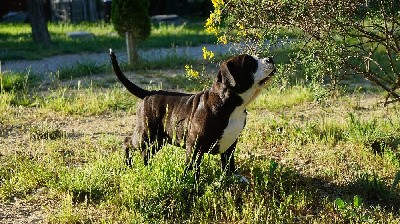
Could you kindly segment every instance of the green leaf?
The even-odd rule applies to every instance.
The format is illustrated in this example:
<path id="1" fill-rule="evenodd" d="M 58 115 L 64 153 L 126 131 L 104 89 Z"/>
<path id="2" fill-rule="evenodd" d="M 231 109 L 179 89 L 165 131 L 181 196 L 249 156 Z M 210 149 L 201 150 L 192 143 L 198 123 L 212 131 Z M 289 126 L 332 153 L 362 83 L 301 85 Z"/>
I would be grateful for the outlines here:
<path id="1" fill-rule="evenodd" d="M 353 204 L 355 208 L 357 208 L 361 207 L 362 203 L 362 198 L 357 195 L 355 195 L 353 200 Z"/>
<path id="2" fill-rule="evenodd" d="M 270 161 L 269 168 L 269 174 L 271 178 L 275 173 L 276 170 L 278 166 L 278 164 L 275 160 L 271 159 Z"/>
<path id="3" fill-rule="evenodd" d="M 391 186 L 390 190 L 393 191 L 398 184 L 399 184 L 400 180 L 400 169 L 395 176 L 394 180 Z"/>
<path id="4" fill-rule="evenodd" d="M 337 198 L 334 202 L 337 207 L 341 210 L 345 208 L 346 206 L 345 202 L 341 199 L 339 198 Z"/>

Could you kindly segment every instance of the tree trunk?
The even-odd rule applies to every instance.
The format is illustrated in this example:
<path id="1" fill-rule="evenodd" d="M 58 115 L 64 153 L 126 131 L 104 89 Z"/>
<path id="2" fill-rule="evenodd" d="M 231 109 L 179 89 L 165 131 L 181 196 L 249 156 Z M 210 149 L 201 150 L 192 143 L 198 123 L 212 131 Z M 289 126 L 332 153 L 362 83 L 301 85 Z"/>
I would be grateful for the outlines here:
<path id="1" fill-rule="evenodd" d="M 138 43 L 136 39 L 130 32 L 126 32 L 126 42 L 128 58 L 128 62 L 129 64 L 133 64 L 137 62 L 138 60 Z"/>
<path id="2" fill-rule="evenodd" d="M 34 42 L 46 45 L 50 45 L 51 43 L 50 35 L 47 28 L 47 24 L 46 24 L 44 11 L 43 4 L 42 0 L 28 0 L 28 10 L 30 23 L 32 31 L 32 37 Z"/>

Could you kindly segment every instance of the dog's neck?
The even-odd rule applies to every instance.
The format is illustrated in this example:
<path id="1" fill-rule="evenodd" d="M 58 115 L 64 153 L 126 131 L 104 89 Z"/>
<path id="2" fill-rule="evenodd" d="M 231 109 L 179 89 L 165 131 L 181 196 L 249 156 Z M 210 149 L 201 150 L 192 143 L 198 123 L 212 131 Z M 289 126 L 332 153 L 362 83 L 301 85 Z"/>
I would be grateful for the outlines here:
<path id="1" fill-rule="evenodd" d="M 250 103 L 251 103 L 258 97 L 262 90 L 262 88 L 252 88 L 243 93 L 240 94 L 233 91 L 229 88 L 224 85 L 225 84 L 219 83 L 218 82 L 213 84 L 209 90 L 210 93 L 214 94 L 218 97 L 220 102 L 219 106 L 222 107 L 230 105 L 229 106 L 231 107 L 233 103 L 235 107 L 239 107 L 245 110 Z"/>

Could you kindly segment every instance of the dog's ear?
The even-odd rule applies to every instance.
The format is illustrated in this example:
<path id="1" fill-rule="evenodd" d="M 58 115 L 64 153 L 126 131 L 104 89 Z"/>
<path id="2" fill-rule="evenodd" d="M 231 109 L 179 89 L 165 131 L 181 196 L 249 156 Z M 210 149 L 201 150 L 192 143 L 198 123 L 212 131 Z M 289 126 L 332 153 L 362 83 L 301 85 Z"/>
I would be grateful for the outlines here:
<path id="1" fill-rule="evenodd" d="M 221 64 L 220 69 L 218 73 L 216 81 L 225 85 L 226 86 L 231 88 L 234 92 L 238 93 L 242 93 L 249 89 L 253 85 L 254 81 L 253 74 L 257 71 L 258 65 L 258 61 L 253 57 L 247 54 L 243 54 L 229 59 Z"/>
<path id="2" fill-rule="evenodd" d="M 220 67 L 220 69 L 217 75 L 217 79 L 216 81 L 221 83 L 227 86 L 234 87 L 236 84 L 235 80 L 232 74 L 231 75 L 231 70 L 229 69 L 231 62 L 227 61 L 229 62 L 223 62 Z"/>

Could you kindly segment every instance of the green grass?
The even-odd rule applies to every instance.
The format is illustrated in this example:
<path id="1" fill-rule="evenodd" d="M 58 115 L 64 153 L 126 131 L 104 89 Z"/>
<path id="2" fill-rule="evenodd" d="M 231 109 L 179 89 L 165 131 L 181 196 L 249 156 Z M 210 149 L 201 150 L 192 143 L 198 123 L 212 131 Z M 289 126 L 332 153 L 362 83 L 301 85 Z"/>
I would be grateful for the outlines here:
<path id="1" fill-rule="evenodd" d="M 6 24 L 2 23 L 0 27 L 0 60 L 37 59 L 54 55 L 88 52 L 103 52 L 109 48 L 118 49 L 124 49 L 125 45 L 124 38 L 118 36 L 113 29 L 112 25 L 105 23 L 81 23 L 77 24 L 65 23 L 49 23 L 48 27 L 53 43 L 51 47 L 44 47 L 33 43 L 30 34 L 31 30 L 29 24 Z M 211 35 L 206 33 L 201 24 L 184 24 L 179 26 L 171 25 L 153 25 L 151 36 L 140 44 L 140 48 L 144 49 L 153 48 L 159 48 L 164 47 L 169 48 L 173 46 L 195 46 L 206 43 L 214 43 L 216 39 Z M 73 31 L 86 31 L 94 34 L 96 38 L 90 39 L 76 40 L 68 38 L 66 34 Z"/>
<path id="2" fill-rule="evenodd" d="M 314 87 L 303 84 L 288 84 L 283 90 L 275 87 L 265 90 L 249 109 L 247 124 L 239 140 L 236 155 L 238 171 L 249 179 L 250 184 L 246 185 L 224 175 L 219 166 L 219 157 L 207 155 L 201 166 L 202 174 L 198 183 L 194 183 L 193 174 L 183 175 L 185 155 L 184 149 L 167 145 L 152 159 L 149 166 L 144 166 L 138 152 L 133 155 L 133 168 L 127 168 L 123 163 L 121 148 L 123 137 L 131 133 L 136 99 L 120 86 L 113 83 L 101 85 L 107 77 L 92 77 L 93 80 L 63 83 L 58 80 L 46 89 L 38 89 L 31 85 L 17 89 L 0 92 L 0 139 L 2 143 L 0 147 L 0 200 L 5 202 L 18 198 L 35 203 L 45 200 L 49 201 L 46 221 L 60 223 L 93 222 L 153 223 L 168 222 L 210 223 L 218 222 L 271 223 L 360 223 L 364 222 L 381 223 L 398 223 L 400 219 L 399 207 L 400 191 L 397 175 L 400 169 L 400 115 L 397 104 L 383 109 L 377 102 L 381 95 L 376 93 L 341 93 L 334 98 L 328 98 L 322 104 Z M 197 89 L 176 77 L 165 80 L 186 89 Z M 148 74 L 136 74 L 145 78 Z"/>
<path id="3" fill-rule="evenodd" d="M 136 63 L 131 65 L 126 63 L 120 63 L 121 68 L 124 72 L 131 71 L 141 71 L 163 69 L 183 69 L 184 65 L 191 64 L 198 64 L 198 61 L 184 56 L 170 55 L 170 56 L 160 59 L 156 61 L 141 59 Z M 113 72 L 110 63 L 100 64 L 96 63 L 93 61 L 87 60 L 76 64 L 71 66 L 61 66 L 55 75 L 59 79 L 63 81 L 68 80 L 89 77 L 100 74 L 108 73 L 108 74 Z"/>
<path id="4" fill-rule="evenodd" d="M 21 73 L 9 72 L 1 73 L 0 71 L 0 92 L 22 91 L 26 90 L 37 83 L 39 80 L 38 78 L 32 75 L 29 72 L 25 73 Z"/>
<path id="5" fill-rule="evenodd" d="M 70 66 L 61 66 L 58 71 L 57 75 L 60 80 L 65 80 L 78 78 L 87 77 L 98 74 L 108 72 L 111 70 L 106 68 L 108 67 L 108 66 L 104 64 L 103 65 L 99 65 L 92 61 L 88 60 L 89 61 L 78 62 L 77 64 Z"/>
<path id="6" fill-rule="evenodd" d="M 34 100 L 33 104 L 44 109 L 47 109 L 67 114 L 84 115 L 93 115 L 122 110 L 131 110 L 136 101 L 137 100 L 124 90 L 115 86 L 114 88 L 104 89 L 96 89 L 90 85 L 88 88 L 66 88 L 53 90 L 48 94 L 36 97 Z"/>

